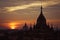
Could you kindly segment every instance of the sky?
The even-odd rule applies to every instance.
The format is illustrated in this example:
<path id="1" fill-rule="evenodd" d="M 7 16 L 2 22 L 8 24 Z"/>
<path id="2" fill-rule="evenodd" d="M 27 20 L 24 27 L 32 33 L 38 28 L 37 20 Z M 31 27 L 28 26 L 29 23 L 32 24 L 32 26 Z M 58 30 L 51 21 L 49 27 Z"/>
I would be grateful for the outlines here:
<path id="1" fill-rule="evenodd" d="M 31 21 L 31 23 L 35 21 L 36 21 L 36 20 L 40 13 L 41 1 L 42 3 L 43 9 L 43 13 L 46 18 L 48 22 L 52 22 L 55 23 L 55 22 L 59 24 L 60 24 L 60 1 L 58 0 L 0 0 L 0 24 L 8 23 L 13 22 L 17 22 L 22 23 L 26 21 L 26 22 L 30 23 Z"/>

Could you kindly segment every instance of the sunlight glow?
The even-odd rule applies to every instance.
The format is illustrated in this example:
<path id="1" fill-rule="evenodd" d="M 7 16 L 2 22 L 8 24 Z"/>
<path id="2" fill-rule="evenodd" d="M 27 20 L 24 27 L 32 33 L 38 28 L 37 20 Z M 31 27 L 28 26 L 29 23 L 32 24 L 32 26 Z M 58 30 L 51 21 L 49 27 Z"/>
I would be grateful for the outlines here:
<path id="1" fill-rule="evenodd" d="M 17 27 L 16 24 L 17 23 L 10 23 L 9 26 L 11 29 L 15 29 Z"/>

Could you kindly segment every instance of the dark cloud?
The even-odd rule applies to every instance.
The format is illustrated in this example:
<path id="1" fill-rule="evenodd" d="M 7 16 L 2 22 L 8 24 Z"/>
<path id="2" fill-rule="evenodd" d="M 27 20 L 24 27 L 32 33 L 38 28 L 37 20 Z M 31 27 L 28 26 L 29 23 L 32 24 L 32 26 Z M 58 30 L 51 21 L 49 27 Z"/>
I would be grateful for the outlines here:
<path id="1" fill-rule="evenodd" d="M 44 9 L 47 14 L 46 15 L 49 20 L 50 19 L 55 19 L 60 20 L 60 4 L 56 4 L 58 5 L 53 5 L 48 7 Z M 48 15 L 49 16 L 47 16 L 47 15 Z"/>

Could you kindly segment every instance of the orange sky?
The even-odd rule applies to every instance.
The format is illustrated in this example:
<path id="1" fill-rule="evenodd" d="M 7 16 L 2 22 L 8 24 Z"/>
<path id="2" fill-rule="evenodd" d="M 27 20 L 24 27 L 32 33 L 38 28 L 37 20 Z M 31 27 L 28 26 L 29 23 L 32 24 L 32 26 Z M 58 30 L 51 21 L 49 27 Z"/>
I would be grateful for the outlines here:
<path id="1" fill-rule="evenodd" d="M 13 21 L 15 22 L 12 21 L 8 23 L 4 23 L 1 25 L 3 25 L 7 28 L 11 28 L 10 24 L 14 25 L 12 26 L 16 25 L 16 28 L 21 28 L 26 22 L 28 26 L 29 25 L 32 24 L 32 26 L 35 22 L 36 24 L 36 20 L 30 20 L 24 21 L 26 20 L 21 20 L 19 21 Z M 60 23 L 60 20 L 47 20 L 47 23 L 55 25 L 54 24 Z M 13 23 L 15 24 L 12 24 Z"/>

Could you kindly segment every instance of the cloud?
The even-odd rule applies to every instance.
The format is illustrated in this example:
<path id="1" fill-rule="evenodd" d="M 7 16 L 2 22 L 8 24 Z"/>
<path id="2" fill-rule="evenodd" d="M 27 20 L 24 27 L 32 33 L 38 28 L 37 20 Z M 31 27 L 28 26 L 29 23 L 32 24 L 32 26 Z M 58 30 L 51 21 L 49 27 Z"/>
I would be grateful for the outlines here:
<path id="1" fill-rule="evenodd" d="M 4 9 L 8 12 L 16 11 L 17 10 L 26 9 L 31 7 L 35 7 L 38 6 L 36 7 L 41 6 L 41 2 L 39 1 L 37 1 L 32 3 L 21 5 L 8 7 L 4 7 Z M 52 1 L 48 1 L 46 2 L 42 2 L 42 6 L 45 7 L 58 4 L 60 2 Z"/>
<path id="2" fill-rule="evenodd" d="M 5 6 L 6 11 L 10 12 L 13 11 L 22 9 L 26 9 L 30 7 L 36 6 L 40 6 L 42 4 L 38 3 L 31 3 L 29 4 L 19 6 L 18 4 L 18 6 L 6 7 Z"/>

